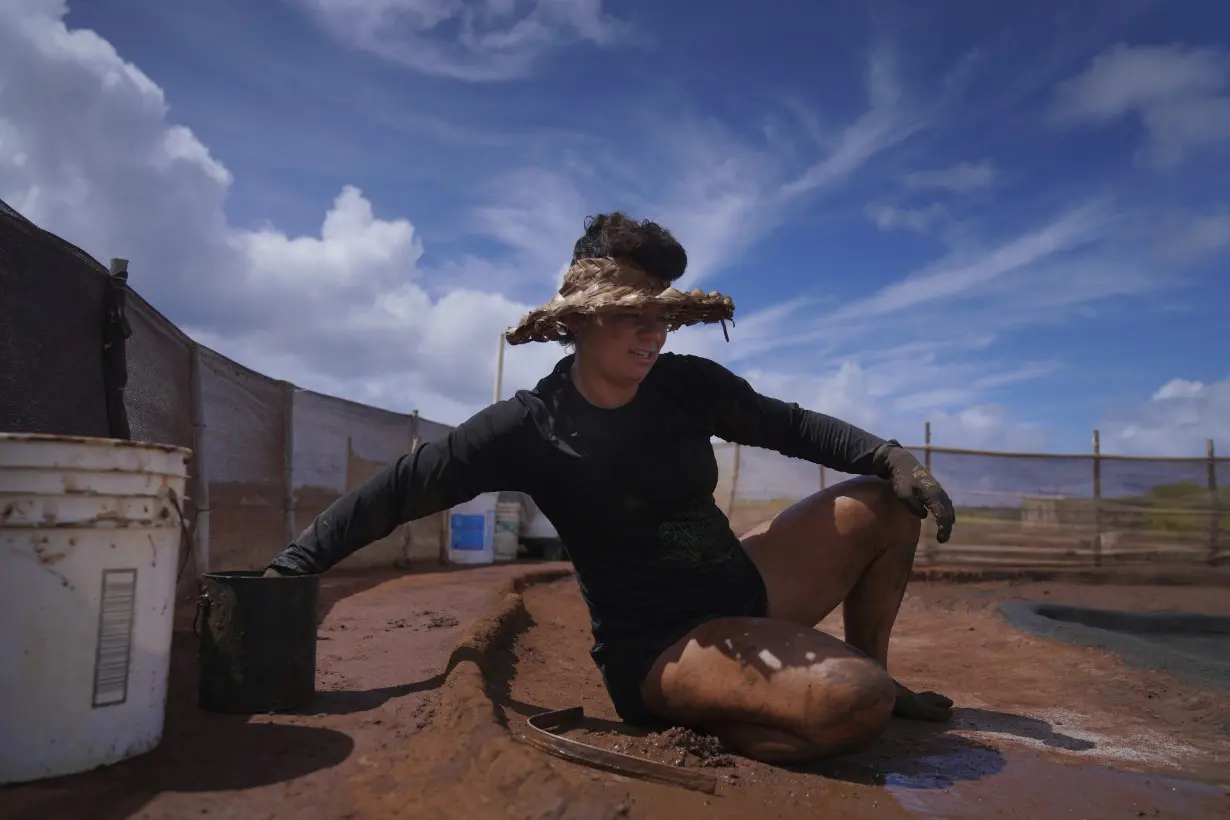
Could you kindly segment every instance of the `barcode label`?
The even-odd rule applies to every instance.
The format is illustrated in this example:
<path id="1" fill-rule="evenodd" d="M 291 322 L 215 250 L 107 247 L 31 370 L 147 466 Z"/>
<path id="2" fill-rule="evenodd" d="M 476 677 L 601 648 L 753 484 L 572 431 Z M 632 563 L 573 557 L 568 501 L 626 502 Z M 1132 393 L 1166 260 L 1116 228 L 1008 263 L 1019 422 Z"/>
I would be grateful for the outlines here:
<path id="1" fill-rule="evenodd" d="M 103 571 L 98 636 L 94 674 L 93 703 L 94 708 L 121 704 L 126 701 L 130 666 L 132 636 L 135 614 L 136 569 L 108 570 Z"/>

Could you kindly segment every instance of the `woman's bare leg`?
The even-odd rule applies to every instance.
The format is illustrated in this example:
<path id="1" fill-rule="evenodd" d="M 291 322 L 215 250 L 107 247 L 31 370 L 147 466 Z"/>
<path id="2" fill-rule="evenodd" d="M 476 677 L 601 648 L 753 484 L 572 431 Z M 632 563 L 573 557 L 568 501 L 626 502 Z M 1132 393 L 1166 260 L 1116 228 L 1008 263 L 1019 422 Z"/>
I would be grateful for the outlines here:
<path id="1" fill-rule="evenodd" d="M 760 571 L 769 593 L 769 618 L 720 618 L 697 627 L 660 657 L 640 688 L 647 708 L 664 719 L 715 734 L 747 756 L 769 762 L 793 762 L 862 750 L 880 735 L 892 714 L 942 721 L 950 716 L 951 701 L 934 693 L 914 693 L 892 679 L 887 668 L 889 638 L 909 579 L 921 523 L 900 504 L 884 481 L 854 479 L 802 500 L 743 538 L 744 547 Z M 844 643 L 814 627 L 839 605 L 843 605 L 846 634 Z"/>
<path id="2" fill-rule="evenodd" d="M 722 618 L 700 625 L 660 657 L 640 688 L 648 709 L 669 721 L 713 733 L 746 756 L 772 763 L 795 762 L 861 750 L 879 736 L 890 718 L 897 690 L 883 667 L 832 636 L 798 624 L 766 618 Z"/>
<path id="3" fill-rule="evenodd" d="M 912 569 L 922 523 L 895 498 L 888 483 L 876 479 L 853 479 L 806 498 L 744 537 L 745 548 L 760 570 L 769 592 L 769 616 L 815 626 L 842 603 L 846 641 L 887 669 L 889 639 Z M 951 700 L 933 692 L 915 693 L 898 684 L 897 714 L 918 719 L 943 720 L 950 718 Z"/>

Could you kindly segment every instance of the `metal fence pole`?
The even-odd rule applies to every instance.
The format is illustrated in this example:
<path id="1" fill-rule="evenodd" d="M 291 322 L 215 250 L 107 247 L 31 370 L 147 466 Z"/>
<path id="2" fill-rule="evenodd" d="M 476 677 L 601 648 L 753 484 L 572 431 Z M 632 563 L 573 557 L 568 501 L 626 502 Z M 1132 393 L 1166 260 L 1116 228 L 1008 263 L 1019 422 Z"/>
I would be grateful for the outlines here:
<path id="1" fill-rule="evenodd" d="M 192 341 L 189 348 L 191 413 L 193 433 L 194 490 L 196 512 L 194 548 L 194 560 L 198 577 L 210 571 L 210 496 L 205 453 L 207 432 L 204 413 L 204 398 L 202 384 L 202 355 L 200 346 Z"/>
<path id="2" fill-rule="evenodd" d="M 296 389 L 294 384 L 283 381 L 284 409 L 283 415 L 284 421 L 283 497 L 284 515 L 284 544 L 290 544 L 297 536 L 295 509 L 294 477 L 293 473 L 294 461 L 294 401 Z"/>
<path id="3" fill-rule="evenodd" d="M 733 516 L 737 495 L 737 488 L 740 469 L 740 445 L 735 442 L 734 446 L 732 471 L 728 518 Z"/>
<path id="4" fill-rule="evenodd" d="M 501 397 L 504 365 L 505 335 L 501 330 L 499 337 L 499 343 L 493 392 L 493 403 L 498 403 Z"/>
<path id="5" fill-rule="evenodd" d="M 1092 546 L 1094 566 L 1098 567 L 1102 565 L 1103 534 L 1102 529 L 1101 488 L 1101 467 L 1100 434 L 1095 428 L 1092 439 L 1093 451 L 1093 505 L 1094 533 Z"/>
<path id="6" fill-rule="evenodd" d="M 1210 522 L 1208 563 L 1216 564 L 1220 547 L 1220 499 L 1217 478 L 1215 446 L 1213 439 L 1207 439 L 1206 444 L 1207 466 L 1207 484 L 1210 497 Z"/>
<path id="7" fill-rule="evenodd" d="M 925 560 L 930 564 L 935 564 L 938 560 L 939 545 L 928 526 L 926 541 L 923 551 Z M 932 438 L 931 423 L 927 420 L 924 425 L 924 465 L 929 474 L 932 470 Z"/>
<path id="8" fill-rule="evenodd" d="M 103 364 L 108 424 L 108 434 L 111 438 L 130 440 L 132 436 L 124 396 L 128 382 L 127 341 L 133 331 L 126 315 L 128 284 L 128 260 L 120 258 L 111 258 L 109 269 L 110 273 L 103 326 Z"/>

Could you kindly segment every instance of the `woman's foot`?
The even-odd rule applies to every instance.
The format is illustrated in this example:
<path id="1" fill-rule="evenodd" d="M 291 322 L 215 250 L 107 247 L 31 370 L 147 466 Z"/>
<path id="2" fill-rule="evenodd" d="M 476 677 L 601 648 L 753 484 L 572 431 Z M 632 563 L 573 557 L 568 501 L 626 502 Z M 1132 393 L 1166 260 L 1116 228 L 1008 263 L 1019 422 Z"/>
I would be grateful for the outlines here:
<path id="1" fill-rule="evenodd" d="M 953 702 L 952 700 L 936 692 L 927 691 L 915 693 L 897 682 L 897 693 L 893 709 L 893 715 L 904 718 L 937 722 L 945 722 L 951 719 Z"/>

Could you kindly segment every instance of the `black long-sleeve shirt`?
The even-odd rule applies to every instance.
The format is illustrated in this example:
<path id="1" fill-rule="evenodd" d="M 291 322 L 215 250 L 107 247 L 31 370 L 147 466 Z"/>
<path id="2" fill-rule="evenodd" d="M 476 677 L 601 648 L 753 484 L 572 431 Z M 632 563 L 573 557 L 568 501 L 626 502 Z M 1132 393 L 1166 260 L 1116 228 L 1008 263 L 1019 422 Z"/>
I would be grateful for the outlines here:
<path id="1" fill-rule="evenodd" d="M 588 404 L 570 381 L 571 356 L 566 356 L 535 388 L 483 409 L 439 441 L 422 445 L 335 502 L 270 563 L 287 573 L 322 573 L 359 548 L 388 535 L 398 525 L 444 510 L 486 491 L 526 492 L 552 523 L 568 549 L 590 613 L 594 637 L 599 643 L 679 623 L 719 609 L 720 600 L 746 578 L 750 562 L 713 496 L 719 475 L 710 437 L 772 450 L 852 474 L 873 474 L 873 453 L 885 441 L 845 422 L 757 393 L 747 381 L 707 358 L 666 353 L 660 357 L 629 404 L 610 410 Z"/>

